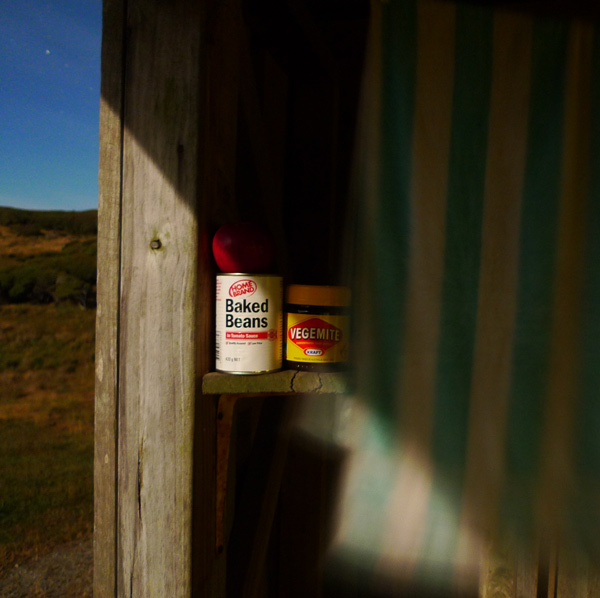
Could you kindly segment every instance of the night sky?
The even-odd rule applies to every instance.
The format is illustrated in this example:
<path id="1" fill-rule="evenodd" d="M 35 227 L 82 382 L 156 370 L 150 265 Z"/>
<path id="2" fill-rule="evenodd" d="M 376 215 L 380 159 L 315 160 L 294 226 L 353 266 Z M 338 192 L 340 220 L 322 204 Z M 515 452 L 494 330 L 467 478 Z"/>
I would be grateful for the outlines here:
<path id="1" fill-rule="evenodd" d="M 100 55 L 102 8 L 102 0 L 0 0 L 0 205 L 31 209 L 83 210 L 98 207 L 98 123 L 100 92 Z"/>

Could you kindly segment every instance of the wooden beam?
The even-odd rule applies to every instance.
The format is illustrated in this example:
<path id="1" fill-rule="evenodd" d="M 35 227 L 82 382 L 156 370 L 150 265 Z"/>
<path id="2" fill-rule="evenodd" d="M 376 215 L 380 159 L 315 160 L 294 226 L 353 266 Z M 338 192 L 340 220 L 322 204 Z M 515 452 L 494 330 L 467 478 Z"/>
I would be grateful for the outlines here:
<path id="1" fill-rule="evenodd" d="M 287 0 L 287 4 L 293 17 L 302 30 L 308 45 L 318 59 L 320 64 L 330 77 L 337 82 L 340 74 L 340 66 L 338 61 L 326 42 L 326 38 L 320 30 L 306 6 L 306 3 L 299 0 Z"/>
<path id="2" fill-rule="evenodd" d="M 208 395 L 213 394 L 250 394 L 255 395 L 278 394 L 276 395 L 303 393 L 320 394 L 342 394 L 351 392 L 351 384 L 348 376 L 341 372 L 305 372 L 293 370 L 283 370 L 277 372 L 247 376 L 212 372 L 204 376 L 202 384 L 203 392 Z"/>
<path id="3" fill-rule="evenodd" d="M 532 550 L 527 550 L 514 541 L 497 538 L 488 544 L 486 552 L 482 556 L 482 565 L 480 577 L 480 589 L 479 594 L 481 598 L 533 598 L 537 595 L 538 581 L 538 560 L 537 553 Z"/>
<path id="4" fill-rule="evenodd" d="M 600 595 L 600 573 L 598 565 L 591 557 L 591 555 L 586 553 L 579 549 L 573 547 L 569 550 L 562 549 L 559 553 L 556 584 L 556 598 L 593 598 Z"/>
<path id="5" fill-rule="evenodd" d="M 228 596 L 244 598 L 259 598 L 264 572 L 264 567 L 285 464 L 289 441 L 290 427 L 294 407 L 289 398 L 281 397 L 271 397 L 264 400 L 254 444 L 247 467 L 246 479 L 238 502 L 231 532 L 228 554 L 231 572 L 228 576 Z"/>
<path id="6" fill-rule="evenodd" d="M 200 174 L 199 191 L 201 202 L 198 209 L 199 229 L 199 246 L 196 323 L 196 385 L 197 389 L 194 452 L 194 485 L 192 594 L 194 596 L 225 596 L 226 556 L 216 551 L 216 522 L 218 493 L 217 482 L 217 397 L 202 395 L 202 376 L 214 367 L 214 312 L 215 282 L 210 240 L 218 226 L 239 219 L 238 204 L 235 196 L 238 111 L 239 35 L 242 20 L 240 0 L 207 0 L 201 77 L 205 81 L 200 100 L 201 121 L 198 170 Z"/>
<path id="7" fill-rule="evenodd" d="M 200 494 L 193 498 L 194 426 L 200 437 L 197 470 L 208 473 L 214 469 L 214 411 L 208 402 L 195 414 L 196 394 L 203 371 L 196 373 L 196 364 L 207 364 L 208 319 L 211 309 L 206 300 L 206 267 L 199 266 L 198 209 L 200 160 L 199 143 L 206 76 L 203 67 L 203 4 L 190 0 L 105 0 L 102 84 L 99 237 L 99 292 L 97 356 L 95 570 L 95 596 L 190 597 L 192 590 L 192 502 L 214 505 L 214 484 L 198 485 Z M 201 519 L 210 510 L 200 508 L 197 522 L 203 533 L 195 548 L 201 554 L 197 596 L 214 596 L 214 527 Z"/>
<path id="8" fill-rule="evenodd" d="M 94 595 L 98 598 L 114 597 L 116 590 L 116 512 L 117 498 L 116 483 L 117 461 L 116 443 L 117 435 L 119 302 L 120 274 L 122 141 L 123 133 L 123 100 L 125 0 L 104 0 L 103 10 L 102 72 L 100 118 L 98 241 L 98 270 L 96 336 L 95 448 L 94 467 Z"/>
<path id="9" fill-rule="evenodd" d="M 119 596 L 189 597 L 191 593 L 191 534 L 193 427 L 194 423 L 197 226 L 196 222 L 200 35 L 200 17 L 196 2 L 177 0 L 168 3 L 132 0 L 128 25 L 123 182 L 119 402 L 119 436 L 117 584 Z"/>
<path id="10" fill-rule="evenodd" d="M 208 118 L 204 132 L 204 160 L 203 195 L 207 198 L 205 214 L 209 231 L 213 223 L 218 226 L 240 219 L 236 194 L 236 165 L 239 87 L 239 72 L 241 33 L 243 27 L 240 0 L 212 0 L 207 21 L 206 36 L 206 53 L 207 85 L 205 103 Z"/>
<path id="11" fill-rule="evenodd" d="M 260 198 L 267 226 L 274 238 L 278 260 L 278 268 L 285 280 L 289 274 L 288 260 L 284 235 L 282 202 L 283 194 L 283 158 L 285 151 L 285 140 L 267 126 L 254 69 L 248 32 L 244 29 L 240 30 L 241 39 L 240 62 L 240 94 L 241 108 L 249 135 L 260 193 Z M 287 82 L 279 81 L 279 85 L 270 88 L 269 93 L 277 93 L 281 108 L 285 104 L 287 93 Z M 274 142 L 275 138 L 280 144 L 278 148 Z"/>

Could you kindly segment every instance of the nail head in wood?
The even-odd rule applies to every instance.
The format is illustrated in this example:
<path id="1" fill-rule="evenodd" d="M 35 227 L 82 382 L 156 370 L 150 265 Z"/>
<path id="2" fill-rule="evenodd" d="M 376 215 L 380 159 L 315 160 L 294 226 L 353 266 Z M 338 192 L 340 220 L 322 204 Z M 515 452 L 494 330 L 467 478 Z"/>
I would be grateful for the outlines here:
<path id="1" fill-rule="evenodd" d="M 159 250 L 162 246 L 162 244 L 160 240 L 158 239 L 153 239 L 150 244 L 150 248 L 153 250 Z"/>

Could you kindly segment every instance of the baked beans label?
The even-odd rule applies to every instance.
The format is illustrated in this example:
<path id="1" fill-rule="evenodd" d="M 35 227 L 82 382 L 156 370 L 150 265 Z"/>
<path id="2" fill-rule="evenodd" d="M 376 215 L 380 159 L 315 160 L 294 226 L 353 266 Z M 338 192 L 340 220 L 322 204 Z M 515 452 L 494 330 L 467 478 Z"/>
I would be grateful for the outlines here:
<path id="1" fill-rule="evenodd" d="M 287 313 L 286 358 L 290 361 L 313 363 L 333 363 L 346 362 L 348 355 L 348 316 L 321 316 Z"/>
<path id="2" fill-rule="evenodd" d="M 218 275 L 216 286 L 216 369 L 223 372 L 234 373 L 256 373 L 272 371 L 281 368 L 282 360 L 282 278 L 276 276 L 244 275 Z"/>

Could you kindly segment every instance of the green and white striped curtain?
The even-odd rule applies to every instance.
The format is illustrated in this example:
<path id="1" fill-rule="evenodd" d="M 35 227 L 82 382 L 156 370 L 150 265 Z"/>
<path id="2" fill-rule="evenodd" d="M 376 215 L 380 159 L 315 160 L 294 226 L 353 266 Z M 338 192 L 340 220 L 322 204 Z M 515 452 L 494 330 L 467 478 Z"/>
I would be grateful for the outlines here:
<path id="1" fill-rule="evenodd" d="M 484 7 L 431 1 L 391 0 L 374 3 L 365 82 L 360 155 L 358 282 L 356 291 L 358 407 L 333 553 L 339 561 L 360 568 L 362 579 L 389 577 L 440 588 L 477 586 L 482 556 L 490 540 L 502 536 L 545 547 L 575 546 L 596 560 L 600 554 L 600 30 L 592 23 L 537 17 Z"/>

